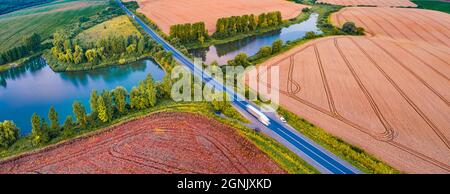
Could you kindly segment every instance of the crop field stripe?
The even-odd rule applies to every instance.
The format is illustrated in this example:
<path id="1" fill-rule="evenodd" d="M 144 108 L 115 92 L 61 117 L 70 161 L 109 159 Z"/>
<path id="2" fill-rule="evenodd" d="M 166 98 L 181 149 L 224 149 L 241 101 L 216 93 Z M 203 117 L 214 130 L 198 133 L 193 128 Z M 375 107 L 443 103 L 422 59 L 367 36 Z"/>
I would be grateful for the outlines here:
<path id="1" fill-rule="evenodd" d="M 437 59 L 450 66 L 450 61 L 447 60 L 442 58 L 434 53 L 434 52 L 428 50 L 423 47 L 417 47 L 420 49 L 429 54 L 433 56 Z M 439 52 L 441 50 L 436 49 L 435 52 Z"/>
<path id="2" fill-rule="evenodd" d="M 430 35 L 437 41 L 444 45 L 449 45 L 449 41 L 445 42 L 438 38 L 433 35 L 434 34 L 427 31 L 429 30 L 424 29 L 422 25 L 418 24 L 415 20 L 411 20 L 408 16 L 407 20 L 414 23 L 415 25 L 424 30 L 422 31 L 428 33 L 423 33 L 417 32 L 402 21 L 402 16 L 408 14 L 397 14 L 397 16 L 393 16 L 390 12 L 383 9 L 379 9 L 380 11 L 381 12 L 385 14 L 390 16 L 392 19 L 393 20 L 400 22 L 403 25 L 410 31 L 414 32 L 415 34 L 419 36 L 426 42 L 431 42 L 424 37 L 423 34 L 427 34 Z M 378 13 L 374 10 L 371 12 L 376 16 L 383 18 L 386 21 L 392 24 L 390 20 L 380 15 L 378 15 L 382 13 Z M 367 9 L 370 10 L 372 9 Z M 432 26 L 434 25 L 429 25 Z"/>
<path id="3" fill-rule="evenodd" d="M 394 39 L 394 37 L 383 28 L 377 23 L 375 22 L 371 19 L 370 20 L 378 26 L 378 29 L 381 29 L 384 33 L 384 34 L 388 36 L 392 39 Z M 364 24 L 362 25 L 369 27 L 366 29 L 371 29 L 369 24 L 368 26 L 367 23 L 363 21 L 364 20 L 360 18 L 355 15 L 353 14 L 355 13 L 350 12 L 351 17 L 356 18 L 361 22 Z M 372 31 L 372 32 L 374 36 L 379 35 L 379 34 L 374 31 Z M 359 11 L 356 12 L 360 13 Z"/>
<path id="4" fill-rule="evenodd" d="M 383 141 L 384 140 L 378 138 L 381 137 L 377 134 L 373 134 L 370 130 L 365 127 L 359 125 L 341 116 L 337 112 L 331 112 L 331 110 L 326 110 L 306 100 L 295 95 L 289 93 L 282 90 L 280 90 L 280 93 L 284 94 L 298 102 L 299 102 L 322 113 L 342 122 L 370 136 L 375 139 L 377 139 L 381 141 Z M 310 47 L 316 47 L 316 43 L 324 42 L 325 41 L 330 39 L 322 39 L 317 41 L 313 44 L 311 44 L 295 52 L 290 55 L 271 64 L 266 67 L 269 67 L 274 66 L 278 64 L 287 59 L 292 55 L 295 55 L 306 49 Z M 264 80 L 260 80 L 259 74 L 258 73 L 257 78 L 260 82 L 264 83 L 268 86 L 272 85 L 269 83 L 265 83 L 265 81 Z M 325 85 L 326 86 L 328 82 L 322 82 L 323 85 L 325 89 Z M 380 134 L 388 134 L 391 132 L 385 131 L 384 132 Z M 331 98 L 330 106 L 331 103 L 334 104 L 334 102 Z M 317 61 L 318 66 L 319 65 L 319 61 Z M 316 53 L 316 59 L 318 55 Z M 261 72 L 262 73 L 265 71 Z"/>
<path id="5" fill-rule="evenodd" d="M 424 20 L 425 18 L 415 15 L 411 15 L 411 16 L 408 14 L 401 14 L 400 17 L 407 18 L 408 20 L 413 22 L 417 24 L 416 25 L 420 27 L 426 32 L 429 31 L 422 26 L 432 27 L 430 28 L 432 28 L 441 35 L 447 37 L 445 38 L 450 39 L 450 36 L 445 32 L 443 32 L 441 28 L 437 28 L 436 22 L 432 21 L 432 23 L 428 23 L 425 21 Z M 421 21 L 422 24 L 417 23 L 417 21 Z M 429 33 L 432 34 L 434 37 L 434 33 Z M 443 41 L 447 41 L 449 40 L 445 40 Z M 448 33 L 450 33 L 449 31 Z M 435 38 L 437 38 L 436 36 Z M 429 25 L 430 24 L 432 25 Z"/>
<path id="6" fill-rule="evenodd" d="M 292 54 L 289 58 L 290 62 L 289 65 L 288 78 L 287 82 L 288 92 L 291 94 L 296 94 L 301 91 L 301 87 L 292 77 L 294 66 L 294 57 Z M 295 86 L 295 90 L 293 90 L 292 86 Z"/>
<path id="7" fill-rule="evenodd" d="M 435 20 L 435 19 L 428 16 L 417 10 L 413 10 L 414 13 L 418 15 L 420 15 L 426 18 L 427 18 L 432 21 L 439 24 L 443 27 L 450 31 L 450 27 L 449 27 L 446 25 L 440 22 L 440 20 Z"/>
<path id="8" fill-rule="evenodd" d="M 337 110 L 334 104 L 333 96 L 332 96 L 324 70 L 319 52 L 316 44 L 313 45 L 315 55 L 316 57 L 318 66 L 320 71 L 320 75 L 322 79 L 323 85 L 325 89 L 330 110 L 331 110 L 332 115 L 333 115 L 336 117 L 341 117 L 337 111 Z"/>
<path id="9" fill-rule="evenodd" d="M 375 65 L 378 70 L 382 73 L 391 84 L 403 97 L 410 105 L 425 121 L 433 130 L 447 147 L 450 151 L 450 143 L 446 138 L 445 136 L 436 126 L 421 110 L 404 92 L 392 79 L 366 51 L 354 40 L 350 38 L 354 43 L 365 55 L 371 61 L 373 65 Z"/>
<path id="10" fill-rule="evenodd" d="M 394 44 L 399 48 L 404 51 L 408 53 L 408 54 L 416 59 L 428 67 L 436 73 L 448 81 L 450 81 L 449 77 L 445 75 L 440 71 L 438 70 L 427 62 L 422 59 L 414 54 L 410 51 L 405 48 L 399 43 L 396 41 L 390 41 Z"/>
<path id="11" fill-rule="evenodd" d="M 412 149 L 400 143 L 393 141 L 392 141 L 387 142 L 387 143 L 404 151 L 413 155 L 438 167 L 449 172 L 450 172 L 450 166 L 426 155 Z"/>
<path id="12" fill-rule="evenodd" d="M 380 49 L 386 54 L 388 55 L 407 71 L 411 74 L 425 86 L 437 96 L 445 103 L 448 105 L 446 106 L 450 106 L 450 105 L 449 101 L 433 88 L 425 81 L 418 75 L 415 73 L 402 62 L 394 56 L 388 51 L 373 40 L 369 38 L 366 40 L 368 40 L 378 47 Z"/>
<path id="13" fill-rule="evenodd" d="M 385 22 L 389 23 L 390 26 L 397 31 L 406 39 L 410 40 L 410 37 L 409 37 L 405 34 L 403 30 L 400 30 L 397 26 L 392 23 L 390 19 L 388 19 L 384 16 L 381 16 L 376 13 L 377 12 L 367 11 L 374 15 L 378 17 L 383 19 L 383 22 Z M 368 15 L 370 14 L 367 14 L 369 19 L 373 21 L 381 28 L 382 28 L 382 24 L 381 26 L 380 23 L 376 22 L 373 18 Z M 393 16 L 389 15 L 389 18 L 398 22 L 404 25 L 404 24 L 396 20 Z M 387 32 L 388 30 L 384 28 L 383 27 L 383 31 Z M 372 10 L 370 9 L 366 9 L 366 11 L 368 10 Z"/>
<path id="14" fill-rule="evenodd" d="M 385 130 L 385 131 L 382 136 L 378 136 L 379 140 L 388 141 L 394 140 L 393 139 L 395 135 L 395 132 L 388 122 L 386 120 L 372 96 L 364 85 L 352 66 L 346 57 L 343 53 L 337 42 L 337 38 L 334 38 L 333 42 L 335 47 L 344 61 L 348 69 L 350 70 L 351 74 L 368 101 L 372 109 L 376 115 L 378 119 L 383 126 Z"/>
<path id="15" fill-rule="evenodd" d="M 359 21 L 360 21 L 360 24 L 365 30 L 366 35 L 367 33 L 368 32 L 370 36 L 374 36 L 377 34 L 375 33 L 374 32 L 374 31 L 370 29 L 366 23 L 362 21 L 359 17 L 356 17 L 351 13 L 348 14 L 352 14 L 350 15 L 354 17 L 353 18 Z M 344 19 L 344 23 L 346 21 L 351 21 L 355 22 L 355 21 L 347 19 L 344 14 L 338 13 L 335 14 L 340 16 Z M 344 11 L 348 11 L 346 10 L 348 9 L 344 10 Z"/>

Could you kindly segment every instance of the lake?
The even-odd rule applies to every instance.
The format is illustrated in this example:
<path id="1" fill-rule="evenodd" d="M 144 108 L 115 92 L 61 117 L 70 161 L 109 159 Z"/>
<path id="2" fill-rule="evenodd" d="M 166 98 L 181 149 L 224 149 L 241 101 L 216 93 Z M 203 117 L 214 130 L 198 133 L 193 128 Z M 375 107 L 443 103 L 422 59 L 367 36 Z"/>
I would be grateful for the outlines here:
<path id="1" fill-rule="evenodd" d="M 210 64 L 214 61 L 217 61 L 220 65 L 227 64 L 227 61 L 234 58 L 238 54 L 243 52 L 250 56 L 256 54 L 262 46 L 270 45 L 279 38 L 285 42 L 296 40 L 304 37 L 306 33 L 312 31 L 318 34 L 322 33 L 317 26 L 318 14 L 313 12 L 310 17 L 306 20 L 300 23 L 291 25 L 282 29 L 265 33 L 261 35 L 250 37 L 236 41 L 224 44 L 216 45 L 211 46 L 207 48 L 201 48 L 188 51 L 194 56 L 201 59 L 205 64 Z"/>
<path id="2" fill-rule="evenodd" d="M 0 72 L 0 121 L 7 120 L 13 120 L 20 129 L 22 135 L 27 134 L 31 131 L 31 117 L 34 112 L 41 116 L 47 117 L 49 108 L 53 105 L 58 113 L 59 120 L 62 124 L 67 115 L 72 115 L 72 103 L 76 100 L 80 101 L 89 112 L 89 100 L 91 91 L 94 90 L 100 91 L 105 89 L 111 90 L 119 86 L 123 86 L 129 91 L 150 73 L 155 81 L 162 80 L 165 74 L 164 70 L 156 63 L 152 60 L 143 60 L 125 65 L 117 66 L 112 66 L 94 70 L 75 72 L 55 72 L 48 66 L 43 58 L 37 58 L 22 66 L 14 68 L 4 72 Z"/>

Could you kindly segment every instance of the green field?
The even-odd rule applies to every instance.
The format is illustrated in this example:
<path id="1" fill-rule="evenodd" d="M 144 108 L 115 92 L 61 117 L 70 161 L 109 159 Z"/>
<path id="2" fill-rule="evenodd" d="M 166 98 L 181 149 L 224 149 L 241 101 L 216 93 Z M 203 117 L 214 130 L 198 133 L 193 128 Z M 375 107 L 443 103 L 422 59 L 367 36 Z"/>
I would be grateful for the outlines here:
<path id="1" fill-rule="evenodd" d="M 38 33 L 42 38 L 44 40 L 49 38 L 56 30 L 61 29 L 66 25 L 79 21 L 80 16 L 88 17 L 95 14 L 106 7 L 108 0 L 62 0 L 32 7 L 9 13 L 4 15 L 0 15 L 0 53 L 14 46 L 21 41 L 23 36 L 28 36 L 34 32 Z"/>
<path id="2" fill-rule="evenodd" d="M 450 2 L 445 2 L 442 0 L 412 0 L 412 2 L 419 6 L 419 8 L 434 10 L 450 13 Z"/>
<path id="3" fill-rule="evenodd" d="M 140 33 L 126 15 L 122 15 L 114 18 L 110 20 L 104 22 L 90 28 L 77 35 L 75 38 L 77 40 L 83 44 L 84 43 L 94 42 L 100 39 L 107 37 L 111 35 L 128 36 L 133 34 L 140 35 Z"/>

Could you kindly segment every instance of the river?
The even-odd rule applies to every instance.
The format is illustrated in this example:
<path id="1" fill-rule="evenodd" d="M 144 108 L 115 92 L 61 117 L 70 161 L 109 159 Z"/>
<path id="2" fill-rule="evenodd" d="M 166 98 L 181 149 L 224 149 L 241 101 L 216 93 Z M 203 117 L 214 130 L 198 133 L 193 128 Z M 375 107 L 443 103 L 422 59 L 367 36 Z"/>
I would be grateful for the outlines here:
<path id="1" fill-rule="evenodd" d="M 261 35 L 257 36 L 250 37 L 236 41 L 228 43 L 218 45 L 214 45 L 207 48 L 201 48 L 188 51 L 194 56 L 201 59 L 205 64 L 210 64 L 214 61 L 216 61 L 221 65 L 227 64 L 227 61 L 234 58 L 237 54 L 241 53 L 245 53 L 249 56 L 256 54 L 262 46 L 270 45 L 279 38 L 285 42 L 296 40 L 304 37 L 306 33 L 312 31 L 318 34 L 322 33 L 317 26 L 318 14 L 313 12 L 308 19 L 300 23 L 291 25 L 282 29 L 265 33 Z"/>

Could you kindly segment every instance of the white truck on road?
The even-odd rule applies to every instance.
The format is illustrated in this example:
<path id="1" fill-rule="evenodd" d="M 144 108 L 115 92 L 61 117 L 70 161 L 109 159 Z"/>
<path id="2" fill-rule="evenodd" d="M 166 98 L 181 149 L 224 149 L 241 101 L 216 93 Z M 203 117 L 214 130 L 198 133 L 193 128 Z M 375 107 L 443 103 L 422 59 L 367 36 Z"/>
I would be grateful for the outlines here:
<path id="1" fill-rule="evenodd" d="M 262 112 L 251 105 L 247 105 L 247 108 L 249 112 L 261 122 L 265 125 L 268 126 L 270 123 L 270 121 L 268 117 L 262 113 Z"/>

